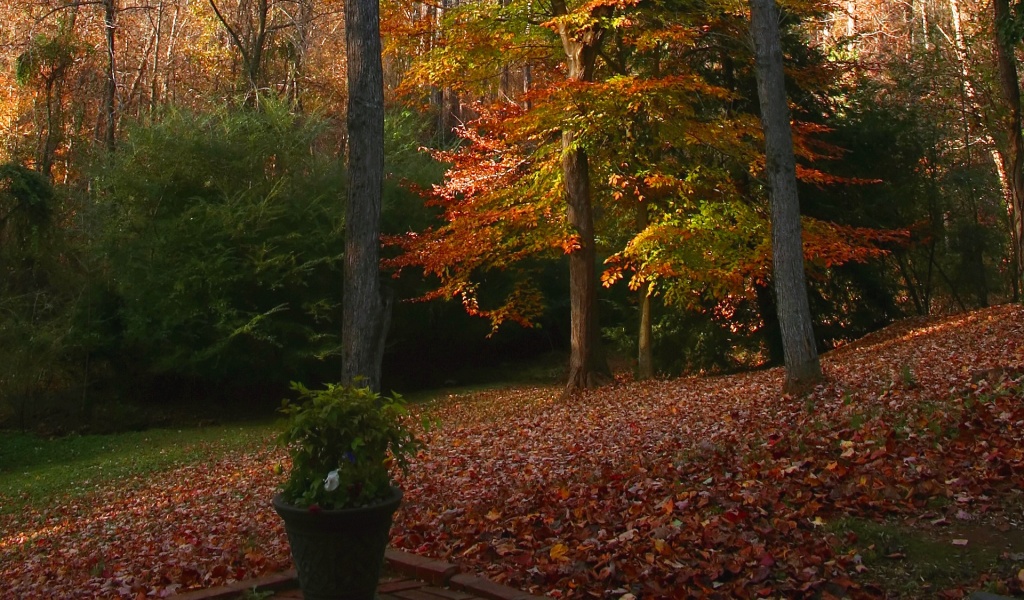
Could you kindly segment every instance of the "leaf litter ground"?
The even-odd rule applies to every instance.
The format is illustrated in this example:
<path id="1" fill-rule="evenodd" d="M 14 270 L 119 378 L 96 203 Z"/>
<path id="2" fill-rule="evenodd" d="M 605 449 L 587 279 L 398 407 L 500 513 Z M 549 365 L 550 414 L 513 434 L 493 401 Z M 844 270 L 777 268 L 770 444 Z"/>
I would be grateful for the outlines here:
<path id="1" fill-rule="evenodd" d="M 825 355 L 822 361 L 829 381 L 804 398 L 780 395 L 782 371 L 775 369 L 723 377 L 620 383 L 565 400 L 550 386 L 496 390 L 446 398 L 419 409 L 438 423 L 427 435 L 428 445 L 402 483 L 406 496 L 392 532 L 395 547 L 462 564 L 500 582 L 552 597 L 879 598 L 913 594 L 957 598 L 976 588 L 1020 595 L 1024 590 L 1024 317 L 1021 306 L 1005 306 L 962 315 L 901 323 Z M 269 501 L 280 478 L 273 470 L 283 457 L 269 439 L 263 448 L 130 481 L 85 497 L 0 517 L 0 580 L 11 597 L 152 597 L 244 579 L 288 567 L 287 542 Z M 909 564 L 923 547 L 934 564 L 971 564 L 973 570 L 933 581 Z"/>

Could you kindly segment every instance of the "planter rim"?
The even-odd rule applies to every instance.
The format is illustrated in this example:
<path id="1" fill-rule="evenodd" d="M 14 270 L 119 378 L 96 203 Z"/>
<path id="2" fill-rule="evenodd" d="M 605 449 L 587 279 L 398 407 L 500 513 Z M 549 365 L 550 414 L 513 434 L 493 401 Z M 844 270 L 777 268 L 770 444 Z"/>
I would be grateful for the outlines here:
<path id="1" fill-rule="evenodd" d="M 285 513 L 292 515 L 297 514 L 313 516 L 320 515 L 342 515 L 363 513 L 393 506 L 396 508 L 401 502 L 404 495 L 401 489 L 392 485 L 390 489 L 391 493 L 387 498 L 378 502 L 358 507 L 339 509 L 321 509 L 313 511 L 308 507 L 299 507 L 287 502 L 280 491 L 274 495 L 272 501 L 274 507 L 283 518 Z"/>

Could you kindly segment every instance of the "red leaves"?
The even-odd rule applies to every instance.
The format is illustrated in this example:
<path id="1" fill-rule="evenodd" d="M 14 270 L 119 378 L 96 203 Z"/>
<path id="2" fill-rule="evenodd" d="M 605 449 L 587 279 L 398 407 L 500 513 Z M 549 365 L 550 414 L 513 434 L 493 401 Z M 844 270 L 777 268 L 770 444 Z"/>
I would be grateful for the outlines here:
<path id="1" fill-rule="evenodd" d="M 1024 409 L 1001 400 L 992 404 L 965 401 L 959 392 L 970 387 L 971 371 L 1024 364 L 1020 343 L 1024 314 L 1019 308 L 1007 307 L 947 319 L 907 333 L 899 326 L 868 340 L 858 349 L 845 349 L 824 357 L 832 381 L 805 400 L 777 396 L 778 371 L 751 373 L 724 378 L 638 383 L 601 390 L 561 403 L 556 390 L 528 389 L 487 392 L 437 405 L 435 412 L 442 425 L 406 484 L 407 502 L 397 529 L 430 555 L 455 558 L 515 585 L 565 597 L 631 593 L 646 597 L 737 597 L 821 595 L 876 598 L 880 592 L 854 580 L 865 568 L 856 557 L 837 552 L 849 540 L 829 527 L 840 515 L 919 515 L 927 498 L 965 494 L 964 503 L 976 502 L 987 491 L 986 510 L 999 511 L 995 498 L 1023 480 L 1020 434 L 1006 425 L 1024 421 Z M 959 422 L 971 429 L 953 441 L 944 437 Z M 909 364 L 917 385 L 901 385 L 901 371 Z M 462 516 L 442 520 L 450 510 Z"/>
<path id="2" fill-rule="evenodd" d="M 509 128 L 524 115 L 516 105 L 502 105 L 475 108 L 481 115 L 468 126 L 459 128 L 458 133 L 465 143 L 455 150 L 434 152 L 436 158 L 450 164 L 443 183 L 435 186 L 426 197 L 428 204 L 443 209 L 443 222 L 436 227 L 417 233 L 385 237 L 385 243 L 399 248 L 402 253 L 384 261 L 385 266 L 396 271 L 396 277 L 406 268 L 422 269 L 423 276 L 437 280 L 437 288 L 417 300 L 459 297 L 469 314 L 489 319 L 495 331 L 506 320 L 528 327 L 542 312 L 543 300 L 531 272 L 522 262 L 528 257 L 574 252 L 580 244 L 564 227 L 564 210 L 556 173 L 558 156 L 550 152 L 526 152 L 520 139 Z M 514 282 L 512 291 L 504 293 L 492 306 L 481 305 L 479 289 L 487 271 L 509 273 L 506 278 Z"/>
<path id="3" fill-rule="evenodd" d="M 40 507 L 38 511 L 0 518 L 0 577 L 5 583 L 5 592 L 15 597 L 110 598 L 162 597 L 189 589 L 211 587 L 286 568 L 290 564 L 282 528 L 269 503 L 278 479 L 271 466 L 279 461 L 277 455 L 263 450 L 226 460 L 155 474 L 150 482 L 140 480 L 124 482 L 123 487 L 98 493 L 84 502 Z M 268 448 L 274 446 L 271 439 L 262 444 Z"/>
<path id="4" fill-rule="evenodd" d="M 845 226 L 832 223 L 807 219 L 803 232 L 805 256 L 814 263 L 825 268 L 830 268 L 851 262 L 860 263 L 886 255 L 893 249 L 907 245 L 910 238 L 909 232 L 898 230 L 883 230 Z"/>
<path id="5" fill-rule="evenodd" d="M 402 485 L 406 495 L 393 532 L 394 546 L 464 564 L 511 585 L 565 598 L 633 594 L 639 597 L 880 597 L 886 592 L 859 580 L 870 569 L 841 548 L 858 543 L 856 537 L 830 526 L 843 515 L 894 516 L 950 527 L 1000 515 L 1013 489 L 1024 487 L 1024 405 L 1020 402 L 1024 355 L 1024 308 L 1002 307 L 906 327 L 901 324 L 823 357 L 831 381 L 805 400 L 777 395 L 781 374 L 776 370 L 714 378 L 630 383 L 561 402 L 557 388 L 498 389 L 442 400 L 428 410 L 440 423 L 427 434 L 429 444 Z M 158 597 L 195 587 L 211 587 L 288 567 L 290 561 L 280 522 L 268 503 L 280 478 L 272 471 L 279 454 L 262 450 L 213 463 L 153 475 L 152 481 L 133 481 L 78 502 L 0 518 L 0 575 L 6 593 L 16 597 Z M 1012 591 L 1024 587 L 1018 563 L 1010 573 L 985 575 Z M 946 514 L 923 512 L 934 498 L 949 499 Z M 911 368 L 916 385 L 901 384 L 904 368 Z"/>

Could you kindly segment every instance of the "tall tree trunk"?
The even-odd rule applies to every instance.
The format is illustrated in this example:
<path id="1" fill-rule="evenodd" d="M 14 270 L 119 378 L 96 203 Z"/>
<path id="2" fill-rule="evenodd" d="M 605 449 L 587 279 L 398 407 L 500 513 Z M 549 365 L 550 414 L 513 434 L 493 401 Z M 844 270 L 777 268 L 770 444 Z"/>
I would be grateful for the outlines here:
<path id="1" fill-rule="evenodd" d="M 58 124 L 60 120 L 57 115 L 61 113 L 59 105 L 55 109 L 54 102 L 61 102 L 59 95 L 55 93 L 56 82 L 49 78 L 45 83 L 45 103 L 46 119 L 45 136 L 42 141 L 38 159 L 39 171 L 48 177 L 52 177 L 53 166 L 56 150 L 62 138 L 62 134 L 58 131 Z M 64 127 L 61 122 L 59 126 Z"/>
<path id="2" fill-rule="evenodd" d="M 532 66 L 528 63 L 523 66 L 523 82 L 522 91 L 525 98 L 523 106 L 527 111 L 532 110 L 532 100 L 529 99 L 528 95 L 532 88 Z"/>
<path id="3" fill-rule="evenodd" d="M 303 81 L 305 74 L 306 62 L 309 46 L 309 31 L 313 18 L 313 11 L 312 0 L 300 0 L 296 9 L 296 13 L 293 17 L 293 30 L 291 40 L 293 54 L 289 71 L 288 82 L 286 86 L 287 95 L 292 106 L 301 113 L 303 109 Z"/>
<path id="4" fill-rule="evenodd" d="M 893 257 L 899 272 L 904 282 L 904 286 L 908 293 L 914 306 L 917 315 L 922 316 L 927 314 L 924 303 L 921 300 L 921 295 L 918 290 L 920 286 L 919 285 L 918 279 L 908 265 L 905 256 L 905 251 L 901 252 L 893 252 Z"/>
<path id="5" fill-rule="evenodd" d="M 103 141 L 108 151 L 112 152 L 115 148 L 116 124 L 116 104 L 117 76 L 115 56 L 116 0 L 104 0 L 104 18 L 105 36 L 107 48 L 108 68 L 104 91 L 103 107 L 104 115 L 104 122 Z"/>
<path id="6" fill-rule="evenodd" d="M 578 145 L 575 131 L 562 130 L 562 167 L 569 225 L 577 236 L 578 248 L 569 254 L 571 325 L 571 351 L 566 394 L 596 386 L 610 379 L 611 373 L 601 347 L 597 301 L 598 279 L 596 268 L 596 240 L 593 217 L 588 154 Z M 570 30 L 566 23 L 560 22 L 558 28 L 567 61 L 569 79 L 577 81 L 593 81 L 596 60 L 604 32 L 597 25 L 586 31 Z M 555 0 L 553 7 L 555 16 L 568 14 L 564 0 Z"/>
<path id="7" fill-rule="evenodd" d="M 439 145 L 444 146 L 454 139 L 453 131 L 458 127 L 462 120 L 462 101 L 457 91 L 449 86 L 431 87 L 430 98 L 431 105 L 437 108 L 437 138 Z M 434 27 L 430 41 L 430 48 L 435 48 L 439 45 L 444 34 L 442 30 L 446 14 L 452 9 L 458 8 L 460 0 L 441 0 L 440 5 L 431 4 L 433 13 L 432 27 Z"/>
<path id="8" fill-rule="evenodd" d="M 928 9 L 927 2 L 921 1 L 921 35 L 923 42 L 924 49 L 929 52 L 935 48 L 931 41 L 929 20 L 928 19 Z"/>
<path id="9" fill-rule="evenodd" d="M 770 189 L 773 278 L 782 337 L 786 374 L 786 390 L 799 390 L 820 380 L 822 375 L 815 344 L 806 286 L 793 142 L 785 85 L 779 26 L 779 10 L 774 0 L 751 0 L 751 29 L 755 50 L 755 67 L 762 122 L 766 145 L 767 171 Z"/>
<path id="10" fill-rule="evenodd" d="M 147 67 L 150 63 L 150 56 L 154 48 L 155 40 L 154 36 L 149 36 L 146 41 L 146 45 L 139 60 L 138 65 L 134 70 L 134 76 L 130 84 L 123 83 L 122 86 L 127 90 L 121 94 L 121 98 L 117 107 L 118 111 L 115 116 L 124 110 L 126 106 L 133 106 L 135 110 L 135 115 L 139 116 L 145 102 L 144 93 L 141 88 L 146 75 Z M 132 103 L 138 95 L 138 104 Z"/>
<path id="11" fill-rule="evenodd" d="M 388 322 L 388 307 L 382 298 L 379 277 L 380 222 L 384 160 L 384 126 L 383 73 L 379 27 L 379 0 L 349 0 L 345 3 L 346 45 L 349 96 L 347 106 L 348 180 L 343 301 L 342 362 L 342 382 L 380 390 L 381 363 Z"/>
<path id="12" fill-rule="evenodd" d="M 163 58 L 165 66 L 161 86 L 164 99 L 167 103 L 174 103 L 177 87 L 176 82 L 175 59 L 178 40 L 184 27 L 184 23 L 188 21 L 187 12 L 184 17 L 181 5 L 175 3 L 173 12 L 167 35 L 167 46 L 163 54 Z M 153 107 L 154 119 L 159 105 L 155 99 Z M 159 91 L 155 83 L 153 89 Z M 157 72 L 154 68 L 154 78 Z M 159 99 L 154 92 L 155 98 Z"/>
<path id="13" fill-rule="evenodd" d="M 1003 154 L 1004 167 L 1009 184 L 1008 211 L 1010 218 L 1014 280 L 1013 285 L 1015 300 L 1017 299 L 1021 275 L 1024 271 L 1024 206 L 1024 136 L 1022 132 L 1021 98 L 1019 77 L 1013 49 L 1014 45 L 1005 34 L 1005 26 L 1011 17 L 1008 0 L 993 0 L 996 57 L 999 69 L 999 79 L 1004 101 L 1003 129 L 1006 141 L 1006 150 Z"/>
<path id="14" fill-rule="evenodd" d="M 504 63 L 501 70 L 499 85 L 499 99 L 504 102 L 510 102 L 514 101 L 514 94 L 511 83 L 511 68 L 509 63 Z M 499 0 L 499 4 L 503 10 L 509 5 L 511 0 Z"/>
<path id="15" fill-rule="evenodd" d="M 160 0 L 154 22 L 153 27 L 154 51 L 151 69 L 150 104 L 149 111 L 151 119 L 155 120 L 155 117 L 159 100 L 159 71 L 162 36 L 162 24 L 165 6 L 165 0 Z"/>
<path id="16" fill-rule="evenodd" d="M 268 29 L 268 19 L 270 8 L 267 0 L 257 0 L 257 30 L 252 37 L 253 41 L 250 52 L 250 60 L 247 66 L 247 76 L 252 96 L 252 100 L 258 106 L 261 83 L 261 72 L 265 47 L 267 43 Z"/>
<path id="17" fill-rule="evenodd" d="M 654 374 L 653 357 L 653 331 L 651 310 L 652 306 L 651 289 L 650 284 L 644 284 L 639 291 L 639 299 L 640 318 L 638 338 L 638 349 L 637 378 L 642 380 L 652 378 Z M 646 201 L 639 204 L 637 218 L 637 231 L 642 232 L 649 226 L 649 205 Z"/>
<path id="18" fill-rule="evenodd" d="M 994 2 L 997 58 L 1000 74 L 1000 82 L 1008 113 L 1005 124 L 1008 148 L 1001 148 L 991 134 L 991 125 L 985 128 L 980 136 L 988 148 L 997 172 L 1010 220 L 1010 229 L 1015 273 L 1013 286 L 1015 298 L 1018 293 L 1021 268 L 1021 228 L 1024 224 L 1020 221 L 1024 217 L 1019 210 L 1023 192 L 1021 176 L 1022 163 L 1020 141 L 1021 122 L 1019 82 L 1015 83 L 1017 76 L 1012 50 L 1007 54 L 1008 61 L 1004 61 L 1002 54 L 1006 49 L 1002 43 L 998 24 L 1001 16 L 1008 16 L 1008 6 L 1004 0 Z M 961 87 L 966 103 L 975 112 L 982 115 L 981 100 L 973 84 L 966 40 L 962 28 L 962 15 L 958 0 L 948 0 L 953 33 L 953 48 L 961 78 Z M 965 136 L 969 136 L 970 123 L 964 122 Z M 1012 68 L 1012 72 L 1003 72 L 1008 68 Z M 1016 120 L 1016 128 L 1011 124 Z"/>
<path id="19" fill-rule="evenodd" d="M 599 385 L 610 378 L 610 372 L 601 347 L 597 300 L 598 279 L 596 271 L 596 244 L 590 192 L 589 162 L 586 152 L 575 145 L 574 132 L 562 131 L 562 168 L 567 201 L 568 220 L 577 237 L 579 247 L 569 254 L 571 324 L 571 348 L 567 394 Z"/>

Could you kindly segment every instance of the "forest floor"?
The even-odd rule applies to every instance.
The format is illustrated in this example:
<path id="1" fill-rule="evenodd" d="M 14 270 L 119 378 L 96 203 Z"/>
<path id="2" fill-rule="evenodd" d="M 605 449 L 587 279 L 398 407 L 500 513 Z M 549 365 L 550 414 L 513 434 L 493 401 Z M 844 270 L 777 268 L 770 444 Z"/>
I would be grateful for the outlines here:
<path id="1" fill-rule="evenodd" d="M 496 389 L 443 397 L 415 408 L 438 423 L 426 435 L 427 445 L 401 483 L 406 495 L 392 534 L 395 547 L 462 565 L 501 583 L 558 598 L 655 597 L 961 598 L 974 589 L 1024 596 L 1024 307 L 1003 306 L 972 313 L 899 323 L 823 356 L 828 382 L 801 398 L 780 394 L 782 372 L 776 369 L 719 377 L 632 382 L 628 380 L 566 400 L 551 386 Z M 273 472 L 284 456 L 264 429 L 247 444 L 197 441 L 193 458 L 86 487 L 72 462 L 63 474 L 67 487 L 42 497 L 3 486 L 12 469 L 31 488 L 33 466 L 0 466 L 0 580 L 11 597 L 152 597 L 244 579 L 290 566 L 282 526 L 268 503 L 282 477 Z"/>

